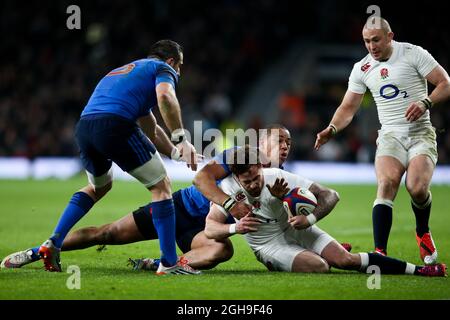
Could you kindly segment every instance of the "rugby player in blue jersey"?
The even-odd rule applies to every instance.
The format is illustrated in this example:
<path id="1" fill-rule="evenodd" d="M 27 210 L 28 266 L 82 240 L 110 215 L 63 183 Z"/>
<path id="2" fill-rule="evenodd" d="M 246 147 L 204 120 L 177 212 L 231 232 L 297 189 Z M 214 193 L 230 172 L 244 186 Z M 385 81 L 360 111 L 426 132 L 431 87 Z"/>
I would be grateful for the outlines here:
<path id="1" fill-rule="evenodd" d="M 179 247 L 184 254 L 180 259 L 194 268 L 201 269 L 210 269 L 222 262 L 229 260 L 233 254 L 233 247 L 230 239 L 218 240 L 209 239 L 204 235 L 205 219 L 210 209 L 210 200 L 223 204 L 233 216 L 240 217 L 248 213 L 252 207 L 242 202 L 228 202 L 229 196 L 220 191 L 223 197 L 210 193 L 211 199 L 209 200 L 200 192 L 195 185 L 178 191 L 173 194 L 176 218 L 176 240 Z M 96 245 L 118 245 L 159 238 L 152 220 L 153 202 L 114 222 L 98 227 L 88 227 L 77 230 L 68 234 L 63 243 L 62 251 L 82 249 Z M 271 125 L 260 137 L 260 150 L 266 155 L 271 166 L 282 167 L 290 151 L 291 139 L 289 131 L 281 125 Z M 214 190 L 218 181 L 228 176 L 231 172 L 227 163 L 227 157 L 233 149 L 228 149 L 214 158 L 197 173 L 194 181 L 206 194 L 209 189 Z M 39 260 L 39 256 L 32 253 L 36 248 L 17 252 L 6 257 L 2 263 L 2 268 L 18 268 L 35 261 Z M 156 270 L 160 264 L 160 259 L 129 259 L 136 269 L 145 269 Z M 235 222 L 230 218 L 230 224 Z M 240 226 L 245 229 L 245 224 Z"/>
<path id="2" fill-rule="evenodd" d="M 158 235 L 161 253 L 161 262 L 157 274 L 181 273 L 186 274 L 200 273 L 179 260 L 176 253 L 175 232 L 175 212 L 170 183 L 161 158 L 156 148 L 170 157 L 185 160 L 193 171 L 197 168 L 196 150 L 186 139 L 175 89 L 183 62 L 183 51 L 180 45 L 170 40 L 160 40 L 152 46 L 148 58 L 134 61 L 110 72 L 99 82 L 83 111 L 75 130 L 76 141 L 80 150 L 80 157 L 87 174 L 89 184 L 74 194 L 65 209 L 52 235 L 37 249 L 31 249 L 33 255 L 42 257 L 46 270 L 61 272 L 60 251 L 67 233 L 112 187 L 112 162 L 141 182 L 152 194 L 152 221 Z M 171 134 L 171 140 L 156 123 L 152 110 L 157 105 L 164 121 Z"/>

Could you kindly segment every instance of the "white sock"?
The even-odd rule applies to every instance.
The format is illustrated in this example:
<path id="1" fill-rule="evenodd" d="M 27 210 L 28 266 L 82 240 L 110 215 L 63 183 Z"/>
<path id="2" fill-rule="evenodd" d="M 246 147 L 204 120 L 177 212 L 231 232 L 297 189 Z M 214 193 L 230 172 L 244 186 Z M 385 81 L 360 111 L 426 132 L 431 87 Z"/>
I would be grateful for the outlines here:
<path id="1" fill-rule="evenodd" d="M 369 258 L 368 253 L 359 253 L 359 254 L 361 258 L 361 264 L 360 269 L 361 271 L 365 271 L 369 264 Z"/>
<path id="2" fill-rule="evenodd" d="M 413 275 L 415 271 L 416 266 L 412 264 L 407 262 L 406 265 L 405 274 L 408 274 Z"/>

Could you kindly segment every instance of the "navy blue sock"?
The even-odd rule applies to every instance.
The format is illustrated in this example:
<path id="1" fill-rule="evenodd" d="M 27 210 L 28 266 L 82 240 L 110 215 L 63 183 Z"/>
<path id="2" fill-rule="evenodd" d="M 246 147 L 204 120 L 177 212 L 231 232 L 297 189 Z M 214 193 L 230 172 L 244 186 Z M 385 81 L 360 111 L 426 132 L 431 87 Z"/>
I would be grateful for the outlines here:
<path id="1" fill-rule="evenodd" d="M 160 245 L 161 255 L 161 261 L 165 267 L 176 265 L 177 259 L 176 249 L 175 232 L 175 211 L 174 204 L 172 199 L 168 199 L 162 201 L 152 202 L 152 218 L 155 228 L 157 231 Z"/>
<path id="2" fill-rule="evenodd" d="M 369 266 L 379 266 L 381 274 L 403 274 L 408 273 L 407 266 L 407 262 L 399 260 L 389 257 L 382 256 L 381 254 L 375 253 L 360 253 L 361 257 L 361 265 L 363 271 L 366 271 Z M 414 265 L 409 265 L 412 267 L 411 274 L 415 271 Z"/>
<path id="3" fill-rule="evenodd" d="M 53 242 L 56 247 L 61 248 L 65 237 L 72 227 L 90 210 L 95 203 L 93 199 L 83 192 L 76 192 L 72 197 L 64 211 L 54 231 L 52 236 L 50 238 Z"/>
<path id="4" fill-rule="evenodd" d="M 392 223 L 392 207 L 386 204 L 382 203 L 377 204 L 378 200 L 373 208 L 372 216 L 373 224 L 373 232 L 375 247 L 382 250 L 386 252 L 387 248 L 388 240 Z"/>
<path id="5" fill-rule="evenodd" d="M 419 237 L 422 237 L 425 233 L 429 232 L 429 221 L 432 201 L 431 197 L 431 193 L 429 193 L 427 199 L 422 203 L 417 203 L 412 200 L 411 203 L 412 208 L 415 215 L 416 221 L 416 232 Z"/>

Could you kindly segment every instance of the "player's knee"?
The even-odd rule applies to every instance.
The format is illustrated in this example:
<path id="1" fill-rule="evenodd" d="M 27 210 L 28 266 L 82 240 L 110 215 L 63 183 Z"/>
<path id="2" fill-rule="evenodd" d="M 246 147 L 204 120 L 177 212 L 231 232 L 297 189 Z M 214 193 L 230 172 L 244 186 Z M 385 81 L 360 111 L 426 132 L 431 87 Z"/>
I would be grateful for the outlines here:
<path id="1" fill-rule="evenodd" d="M 346 269 L 352 267 L 355 263 L 352 255 L 348 253 L 347 253 L 340 255 L 335 259 L 332 261 L 328 261 L 331 266 L 341 269 Z"/>
<path id="2" fill-rule="evenodd" d="M 228 261 L 233 256 L 234 252 L 233 246 L 232 246 L 231 242 L 227 241 L 229 242 L 218 242 L 215 246 L 216 251 L 214 260 L 220 263 L 223 262 Z"/>
<path id="3" fill-rule="evenodd" d="M 310 257 L 310 258 L 306 260 L 302 259 L 295 259 L 292 268 L 292 272 L 318 273 L 325 273 L 329 272 L 330 268 L 330 266 L 326 260 L 319 256 L 315 256 L 317 257 Z"/>
<path id="4" fill-rule="evenodd" d="M 399 184 L 399 181 L 396 180 L 388 177 L 384 177 L 384 178 L 379 179 L 378 184 L 378 189 L 383 193 L 389 193 L 396 192 L 398 188 Z"/>
<path id="5" fill-rule="evenodd" d="M 406 185 L 408 191 L 412 199 L 417 202 L 421 202 L 425 201 L 428 196 L 428 184 L 418 182 L 416 183 L 411 183 Z"/>
<path id="6" fill-rule="evenodd" d="M 106 225 L 99 228 L 98 229 L 96 235 L 96 240 L 97 244 L 114 244 L 115 241 L 114 232 L 110 225 Z"/>
<path id="7" fill-rule="evenodd" d="M 154 198 L 160 200 L 166 199 L 170 199 L 172 196 L 171 188 L 171 184 L 170 180 L 168 176 L 166 176 L 166 177 L 150 188 L 149 188 L 152 193 Z"/>
<path id="8" fill-rule="evenodd" d="M 94 187 L 93 190 L 95 196 L 97 200 L 101 199 L 102 197 L 112 189 L 112 182 L 110 182 L 105 185 L 101 187 Z"/>
<path id="9" fill-rule="evenodd" d="M 318 259 L 315 266 L 315 271 L 312 272 L 322 273 L 326 273 L 329 272 L 330 268 L 330 267 L 326 260 L 322 259 Z"/>

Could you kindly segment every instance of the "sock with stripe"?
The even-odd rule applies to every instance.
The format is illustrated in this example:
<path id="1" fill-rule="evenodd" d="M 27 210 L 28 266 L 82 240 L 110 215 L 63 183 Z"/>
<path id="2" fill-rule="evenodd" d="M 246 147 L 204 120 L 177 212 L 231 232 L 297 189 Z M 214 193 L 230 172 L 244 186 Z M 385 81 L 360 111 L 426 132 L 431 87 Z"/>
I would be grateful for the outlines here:
<path id="1" fill-rule="evenodd" d="M 417 274 L 418 270 L 423 267 L 413 265 L 413 264 L 393 258 L 374 253 L 359 253 L 361 260 L 361 266 L 360 270 L 365 273 L 369 266 L 379 266 L 381 274 Z"/>
<path id="2" fill-rule="evenodd" d="M 393 202 L 389 200 L 385 199 L 376 199 L 374 203 L 372 214 L 374 243 L 376 249 L 383 250 L 386 254 L 387 248 L 388 240 L 392 223 L 392 214 Z"/>

